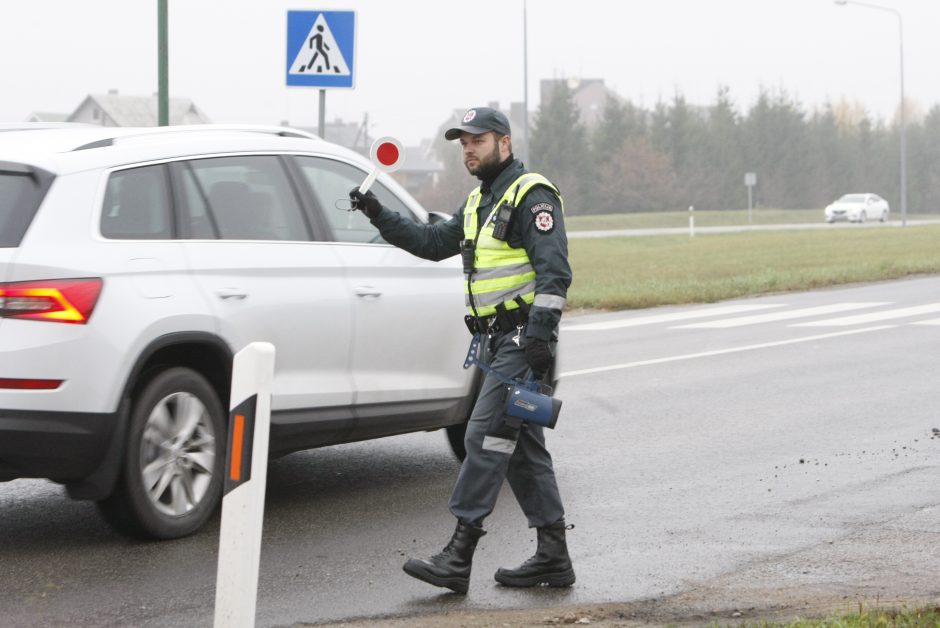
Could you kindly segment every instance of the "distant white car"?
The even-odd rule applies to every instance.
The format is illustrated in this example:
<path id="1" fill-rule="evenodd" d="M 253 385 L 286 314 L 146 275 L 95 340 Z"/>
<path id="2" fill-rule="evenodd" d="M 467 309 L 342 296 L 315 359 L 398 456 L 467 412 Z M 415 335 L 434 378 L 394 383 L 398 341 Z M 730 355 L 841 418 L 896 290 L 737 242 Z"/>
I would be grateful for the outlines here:
<path id="1" fill-rule="evenodd" d="M 890 208 L 888 202 L 876 194 L 868 193 L 854 193 L 845 195 L 825 208 L 825 218 L 828 223 L 844 220 L 863 223 L 868 219 L 877 219 L 884 223 L 889 219 Z"/>

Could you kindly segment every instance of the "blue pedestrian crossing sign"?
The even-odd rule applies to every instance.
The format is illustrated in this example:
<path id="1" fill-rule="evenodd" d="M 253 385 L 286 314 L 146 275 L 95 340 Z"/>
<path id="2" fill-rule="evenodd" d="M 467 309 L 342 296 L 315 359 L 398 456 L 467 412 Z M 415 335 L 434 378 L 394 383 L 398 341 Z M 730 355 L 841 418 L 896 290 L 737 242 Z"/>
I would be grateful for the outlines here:
<path id="1" fill-rule="evenodd" d="M 355 38 L 355 11 L 293 11 L 287 11 L 287 43 L 286 86 L 302 86 L 326 88 L 354 88 Z"/>

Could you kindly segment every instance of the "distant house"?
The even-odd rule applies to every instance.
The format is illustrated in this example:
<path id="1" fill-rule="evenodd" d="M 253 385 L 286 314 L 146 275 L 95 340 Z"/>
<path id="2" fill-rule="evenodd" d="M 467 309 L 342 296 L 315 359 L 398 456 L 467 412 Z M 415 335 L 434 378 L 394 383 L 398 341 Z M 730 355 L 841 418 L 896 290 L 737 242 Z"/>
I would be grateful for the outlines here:
<path id="1" fill-rule="evenodd" d="M 131 96 L 118 94 L 115 89 L 106 94 L 88 95 L 66 121 L 120 127 L 150 127 L 158 125 L 158 107 L 157 96 Z M 169 124 L 176 125 L 206 124 L 211 121 L 190 99 L 180 98 L 169 98 Z"/>
<path id="2" fill-rule="evenodd" d="M 26 122 L 64 122 L 68 120 L 69 113 L 45 112 L 34 111 L 27 117 Z"/>
<path id="3" fill-rule="evenodd" d="M 368 156 L 373 139 L 369 134 L 366 123 L 346 122 L 338 118 L 325 124 L 324 139 L 328 141 L 350 149 L 363 155 Z M 290 127 L 305 131 L 314 135 L 319 135 L 319 127 L 312 127 L 296 125 L 292 125 L 287 121 L 282 121 L 281 126 Z"/>
<path id="4" fill-rule="evenodd" d="M 390 175 L 413 195 L 419 195 L 432 186 L 438 173 L 443 169 L 442 165 L 432 157 L 431 141 L 426 140 L 419 146 L 404 146 L 404 162 L 400 169 Z M 324 133 L 325 140 L 348 148 L 368 158 L 374 138 L 369 134 L 367 119 L 362 122 L 345 122 L 338 118 L 331 122 L 326 122 Z M 293 127 L 315 135 L 319 134 L 319 128 L 295 125 Z M 286 121 L 282 121 L 282 126 L 292 126 Z"/>
<path id="5" fill-rule="evenodd" d="M 391 175 L 414 196 L 420 195 L 430 189 L 435 183 L 438 175 L 443 168 L 442 164 L 434 158 L 432 148 L 433 142 L 429 140 L 423 140 L 420 146 L 404 146 L 404 162 L 401 168 Z"/>
<path id="6" fill-rule="evenodd" d="M 540 83 L 540 102 L 544 104 L 550 100 L 553 92 L 560 84 L 565 83 L 572 92 L 574 102 L 579 109 L 581 121 L 590 129 L 602 118 L 606 104 L 608 95 L 613 96 L 619 100 L 618 96 L 606 87 L 603 79 L 570 79 L 542 79 Z"/>

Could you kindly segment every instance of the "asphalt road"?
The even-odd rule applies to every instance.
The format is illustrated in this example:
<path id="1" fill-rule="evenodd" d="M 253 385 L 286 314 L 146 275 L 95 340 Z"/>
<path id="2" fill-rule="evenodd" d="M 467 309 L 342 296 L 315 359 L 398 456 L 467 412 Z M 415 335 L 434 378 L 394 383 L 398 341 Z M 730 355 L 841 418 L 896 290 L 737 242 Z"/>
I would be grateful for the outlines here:
<path id="1" fill-rule="evenodd" d="M 534 550 L 534 540 L 507 486 L 478 549 L 469 596 L 453 595 L 411 579 L 400 570 L 406 556 L 431 554 L 443 547 L 454 525 L 445 505 L 457 470 L 440 433 L 418 434 L 291 455 L 271 463 L 261 563 L 258 626 L 273 626 L 361 617 L 652 600 L 718 590 L 731 604 L 801 587 L 836 594 L 911 598 L 940 598 L 940 482 L 940 405 L 936 401 L 940 366 L 940 278 L 931 277 L 713 304 L 567 317 L 563 330 L 562 417 L 549 439 L 570 524 L 569 543 L 579 582 L 569 590 L 517 591 L 496 586 L 491 576 L 498 566 L 520 562 Z M 20 480 L 0 485 L 0 626 L 210 626 L 213 609 L 219 521 L 191 539 L 149 544 L 132 542 L 115 535 L 98 517 L 93 504 L 67 501 L 58 487 L 44 481 Z"/>

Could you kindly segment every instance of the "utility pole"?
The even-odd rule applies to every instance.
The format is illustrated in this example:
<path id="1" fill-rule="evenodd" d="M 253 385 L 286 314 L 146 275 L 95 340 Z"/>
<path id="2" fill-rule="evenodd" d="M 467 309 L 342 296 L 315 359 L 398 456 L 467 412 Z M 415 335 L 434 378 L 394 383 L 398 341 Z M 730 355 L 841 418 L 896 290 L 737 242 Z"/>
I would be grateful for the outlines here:
<path id="1" fill-rule="evenodd" d="M 168 0 L 158 0 L 158 126 L 169 126 L 168 69 L 168 22 L 167 18 L 168 10 Z"/>
<path id="2" fill-rule="evenodd" d="M 523 144 L 525 149 L 523 155 L 523 161 L 526 165 L 532 167 L 529 163 L 529 110 L 528 87 L 527 22 L 527 11 L 526 0 L 523 0 L 523 57 L 524 73 L 523 124 Z"/>

